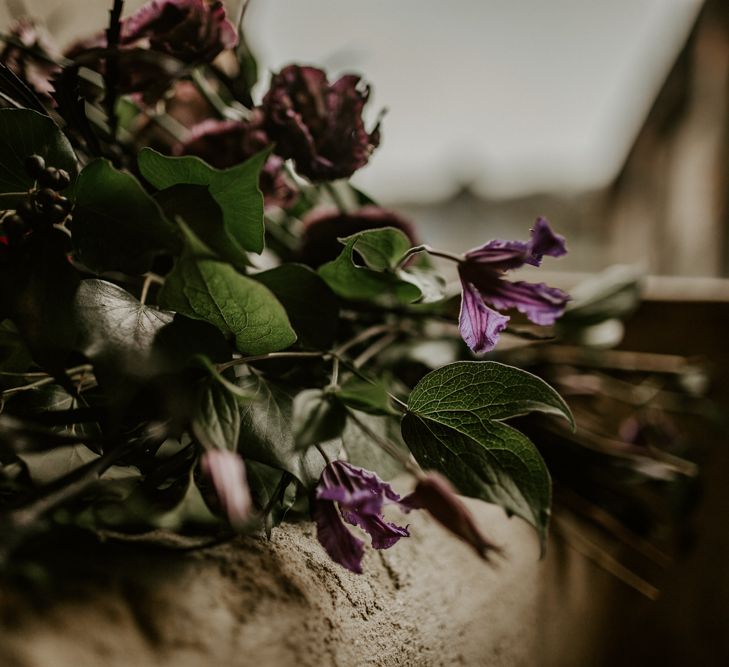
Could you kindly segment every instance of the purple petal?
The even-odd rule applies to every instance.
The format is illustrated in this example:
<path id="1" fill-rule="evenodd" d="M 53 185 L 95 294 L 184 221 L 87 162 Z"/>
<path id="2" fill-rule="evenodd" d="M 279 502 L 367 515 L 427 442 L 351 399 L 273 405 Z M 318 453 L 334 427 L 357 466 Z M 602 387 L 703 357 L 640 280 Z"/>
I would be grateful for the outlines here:
<path id="1" fill-rule="evenodd" d="M 566 254 L 565 238 L 560 235 L 554 233 L 546 219 L 539 217 L 535 223 L 528 242 L 515 241 L 493 240 L 479 247 L 469 250 L 465 255 L 468 265 L 487 266 L 495 272 L 502 272 L 520 267 L 525 264 L 540 266 L 543 256 L 547 255 L 557 257 Z"/>
<path id="2" fill-rule="evenodd" d="M 313 514 L 317 529 L 317 538 L 332 560 L 353 572 L 357 574 L 362 574 L 362 561 L 364 553 L 364 542 L 352 534 L 345 526 L 333 502 L 316 500 L 314 504 Z"/>
<path id="3" fill-rule="evenodd" d="M 240 456 L 233 452 L 225 450 L 211 450 L 204 453 L 201 464 L 203 472 L 208 476 L 212 483 L 221 506 L 232 526 L 238 528 L 244 526 L 249 519 L 252 507 L 252 500 L 246 477 L 244 463 Z"/>
<path id="4" fill-rule="evenodd" d="M 487 265 L 492 271 L 503 271 L 518 268 L 528 261 L 530 253 L 528 243 L 517 241 L 492 240 L 482 246 L 469 250 L 465 255 L 468 264 Z"/>
<path id="5" fill-rule="evenodd" d="M 566 305 L 569 300 L 569 295 L 559 289 L 550 287 L 543 283 L 511 282 L 499 279 L 483 297 L 489 304 L 498 309 L 514 308 L 525 315 L 533 323 L 544 326 L 552 325 L 563 313 Z"/>
<path id="6" fill-rule="evenodd" d="M 459 320 L 460 333 L 463 339 L 472 351 L 479 353 L 487 352 L 493 349 L 497 344 L 500 332 L 504 330 L 510 318 L 502 315 L 487 306 L 478 290 L 470 282 L 461 279 L 463 290 Z"/>
<path id="7" fill-rule="evenodd" d="M 545 218 L 539 217 L 536 221 L 531 233 L 531 238 L 528 244 L 528 250 L 530 257 L 524 261 L 535 266 L 539 266 L 544 255 L 555 257 L 560 257 L 567 253 L 565 241 L 564 237 L 553 232 L 548 222 Z"/>
<path id="8" fill-rule="evenodd" d="M 368 533 L 371 537 L 373 549 L 386 549 L 391 547 L 401 538 L 410 536 L 408 529 L 386 521 L 380 514 L 350 511 L 340 508 L 343 519 L 352 525 L 358 526 Z"/>

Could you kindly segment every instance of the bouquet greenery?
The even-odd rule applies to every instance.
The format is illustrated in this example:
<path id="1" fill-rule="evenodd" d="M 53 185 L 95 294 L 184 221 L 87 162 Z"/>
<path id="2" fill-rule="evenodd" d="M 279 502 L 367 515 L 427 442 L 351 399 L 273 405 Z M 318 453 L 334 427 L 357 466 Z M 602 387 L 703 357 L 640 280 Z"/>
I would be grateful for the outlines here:
<path id="1" fill-rule="evenodd" d="M 32 535 L 71 527 L 120 535 L 160 529 L 217 536 L 272 528 L 286 518 L 313 517 L 322 547 L 339 564 L 360 573 L 365 543 L 351 525 L 369 534 L 374 549 L 389 548 L 410 532 L 383 515 L 388 505 L 404 513 L 423 509 L 486 558 L 499 548 L 481 532 L 456 492 L 495 504 L 533 524 L 544 542 L 550 517 L 550 477 L 536 446 L 506 420 L 535 411 L 573 419 L 563 399 L 544 381 L 522 369 L 473 357 L 490 352 L 511 325 L 507 309 L 538 326 L 551 326 L 564 311 L 568 296 L 556 288 L 505 278 L 507 272 L 565 254 L 565 241 L 540 217 L 526 241 L 492 240 L 459 256 L 421 244 L 412 225 L 350 185 L 347 179 L 367 163 L 381 140 L 379 119 L 368 130 L 362 114 L 370 91 L 357 75 L 344 75 L 333 83 L 316 67 L 291 65 L 274 74 L 259 103 L 255 103 L 256 64 L 240 32 L 219 1 L 154 0 L 124 18 L 122 1 L 114 1 L 107 28 L 60 51 L 33 21 L 23 18 L 9 30 L 0 68 L 1 347 L 0 484 L 4 556 Z M 413 476 L 413 493 L 401 498 L 385 480 L 403 472 Z M 436 268 L 451 262 L 459 279 L 448 285 Z"/>

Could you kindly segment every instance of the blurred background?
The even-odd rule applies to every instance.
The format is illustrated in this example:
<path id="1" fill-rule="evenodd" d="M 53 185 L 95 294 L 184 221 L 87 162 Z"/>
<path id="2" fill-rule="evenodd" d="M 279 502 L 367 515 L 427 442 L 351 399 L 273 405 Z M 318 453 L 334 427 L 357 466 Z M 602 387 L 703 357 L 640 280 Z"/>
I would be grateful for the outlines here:
<path id="1" fill-rule="evenodd" d="M 244 25 L 246 37 L 259 61 L 262 80 L 256 94 L 264 94 L 269 73 L 291 62 L 324 66 L 332 77 L 351 70 L 362 74 L 374 89 L 367 111 L 370 124 L 385 107 L 382 145 L 353 182 L 379 202 L 414 219 L 423 238 L 438 248 L 459 252 L 493 238 L 525 238 L 536 216 L 543 215 L 568 239 L 570 253 L 558 262 L 546 262 L 539 279 L 565 288 L 614 264 L 630 265 L 645 276 L 641 304 L 620 302 L 620 279 L 609 284 L 606 293 L 626 327 L 611 342 L 620 347 L 601 357 L 591 351 L 542 346 L 561 392 L 591 398 L 586 413 L 602 412 L 614 446 L 619 417 L 678 415 L 674 451 L 699 464 L 701 484 L 681 489 L 686 497 L 656 500 L 628 474 L 617 492 L 606 481 L 612 472 L 597 458 L 595 482 L 602 495 L 579 490 L 593 505 L 576 507 L 572 496 L 561 498 L 546 564 L 538 628 L 546 665 L 729 665 L 729 533 L 726 529 L 729 464 L 725 409 L 729 401 L 729 353 L 726 336 L 729 314 L 729 0 L 451 0 L 250 0 Z M 0 22 L 23 13 L 41 17 L 63 45 L 104 25 L 110 3 L 104 0 L 6 0 L 0 3 Z M 554 469 L 556 482 L 565 471 L 564 493 L 575 491 L 575 478 L 593 480 L 580 462 Z M 630 520 L 637 505 L 672 518 L 643 528 Z M 686 385 L 700 365 L 712 406 L 693 400 L 706 392 Z M 588 300 L 575 327 L 596 322 Z M 678 519 L 671 514 L 681 504 L 694 510 Z M 600 513 L 608 506 L 624 523 Z M 229 0 L 229 13 L 235 17 L 239 3 Z M 144 3 L 127 1 L 127 12 Z M 559 451 L 570 434 L 560 434 Z M 651 477 L 654 492 L 662 480 Z M 591 524 L 579 523 L 591 512 Z"/>

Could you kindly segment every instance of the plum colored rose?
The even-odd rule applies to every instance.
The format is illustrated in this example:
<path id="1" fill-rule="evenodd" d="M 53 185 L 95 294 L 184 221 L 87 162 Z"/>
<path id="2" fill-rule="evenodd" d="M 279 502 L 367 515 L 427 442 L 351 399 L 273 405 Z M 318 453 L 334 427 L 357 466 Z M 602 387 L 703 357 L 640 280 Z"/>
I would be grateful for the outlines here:
<path id="1" fill-rule="evenodd" d="M 371 92 L 368 85 L 362 85 L 360 77 L 346 74 L 331 85 L 328 81 L 326 75 L 320 68 L 289 65 L 273 77 L 262 105 L 269 135 L 275 142 L 275 152 L 284 158 L 293 160 L 298 173 L 315 183 L 348 177 L 367 163 L 372 152 L 380 143 L 379 122 L 370 133 L 365 130 L 362 112 Z"/>
<path id="2" fill-rule="evenodd" d="M 207 62 L 212 60 L 223 50 L 235 47 L 238 40 L 236 29 L 226 16 L 226 11 L 221 1 L 209 2 L 205 0 L 151 0 L 122 22 L 121 45 L 131 45 L 146 39 L 152 49 L 172 56 L 186 63 Z"/>

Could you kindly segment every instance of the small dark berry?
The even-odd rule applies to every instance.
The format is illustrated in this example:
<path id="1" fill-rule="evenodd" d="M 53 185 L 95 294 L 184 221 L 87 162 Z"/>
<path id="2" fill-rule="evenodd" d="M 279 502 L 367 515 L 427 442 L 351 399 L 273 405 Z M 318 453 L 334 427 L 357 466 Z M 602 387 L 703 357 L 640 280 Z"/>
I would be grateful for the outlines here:
<path id="1" fill-rule="evenodd" d="M 29 199 L 25 199 L 21 201 L 16 210 L 17 214 L 27 221 L 29 221 L 34 217 L 36 212 L 35 207 Z"/>
<path id="2" fill-rule="evenodd" d="M 3 230 L 11 242 L 19 240 L 25 232 L 27 228 L 26 223 L 21 216 L 17 214 L 13 214 L 3 219 L 2 226 Z"/>
<path id="3" fill-rule="evenodd" d="M 55 189 L 58 185 L 58 170 L 53 167 L 48 167 L 39 175 L 38 180 L 39 184 L 44 188 L 48 188 Z"/>
<path id="4" fill-rule="evenodd" d="M 62 196 L 58 196 L 56 203 L 63 208 L 66 213 L 70 212 L 72 208 L 72 204 L 68 198 Z"/>
<path id="5" fill-rule="evenodd" d="M 56 203 L 58 196 L 54 190 L 50 188 L 44 188 L 37 193 L 36 198 L 39 203 L 44 207 L 49 207 Z"/>
<path id="6" fill-rule="evenodd" d="M 58 223 L 65 219 L 67 213 L 64 207 L 58 204 L 54 204 L 50 209 L 48 213 L 48 216 L 51 223 L 54 224 Z"/>
<path id="7" fill-rule="evenodd" d="M 33 154 L 26 159 L 25 166 L 27 172 L 32 178 L 37 179 L 40 177 L 45 168 L 45 161 L 43 157 Z"/>
<path id="8" fill-rule="evenodd" d="M 63 169 L 59 169 L 58 172 L 57 187 L 56 189 L 60 191 L 66 188 L 70 185 L 71 181 L 70 175 L 67 171 Z"/>

